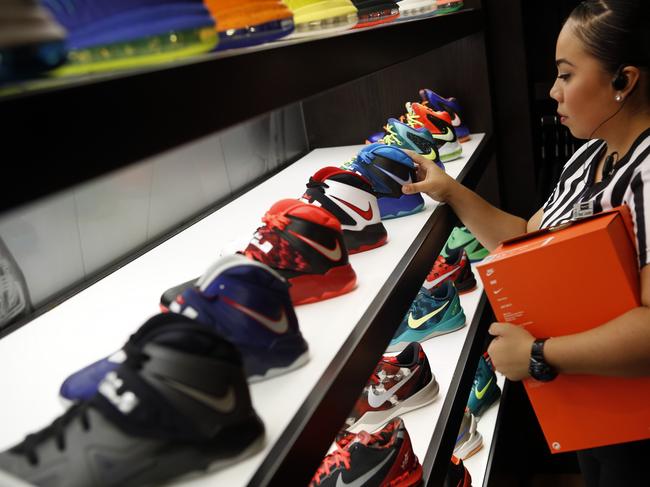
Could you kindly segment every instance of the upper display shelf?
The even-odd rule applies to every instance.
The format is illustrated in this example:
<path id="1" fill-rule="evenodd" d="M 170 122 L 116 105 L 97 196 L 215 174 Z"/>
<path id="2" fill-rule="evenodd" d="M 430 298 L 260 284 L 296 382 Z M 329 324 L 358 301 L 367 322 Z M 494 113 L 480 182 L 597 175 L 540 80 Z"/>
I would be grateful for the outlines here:
<path id="1" fill-rule="evenodd" d="M 12 180 L 22 183 L 5 187 L 0 204 L 0 213 L 38 198 L 226 128 L 272 110 L 306 98 L 427 52 L 444 44 L 479 31 L 483 28 L 482 11 L 474 9 L 465 9 L 454 13 L 433 15 L 333 34 L 288 41 L 277 41 L 259 46 L 206 54 L 152 67 L 97 74 L 45 79 L 0 86 L 0 132 L 2 136 L 4 163 L 12 166 Z"/>

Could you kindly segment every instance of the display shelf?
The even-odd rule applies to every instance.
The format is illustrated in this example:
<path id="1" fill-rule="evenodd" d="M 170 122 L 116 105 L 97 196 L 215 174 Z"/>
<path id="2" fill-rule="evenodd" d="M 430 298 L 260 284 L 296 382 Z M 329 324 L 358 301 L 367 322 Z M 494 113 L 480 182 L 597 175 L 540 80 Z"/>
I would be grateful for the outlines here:
<path id="1" fill-rule="evenodd" d="M 402 416 L 411 436 L 414 451 L 418 458 L 422 460 L 426 458 L 431 439 L 453 378 L 453 374 L 460 357 L 462 349 L 467 339 L 470 328 L 478 325 L 477 314 L 483 289 L 481 281 L 477 278 L 477 288 L 471 292 L 460 295 L 461 304 L 466 316 L 466 326 L 458 331 L 436 337 L 421 344 L 429 360 L 432 372 L 440 386 L 439 395 L 433 403 L 427 406 L 408 413 Z M 474 271 L 476 277 L 478 272 Z"/>
<path id="2" fill-rule="evenodd" d="M 58 396 L 58 387 L 68 375 L 83 366 L 118 349 L 143 322 L 156 312 L 161 292 L 171 286 L 197 276 L 217 257 L 220 247 L 228 245 L 234 239 L 251 236 L 260 223 L 261 216 L 277 199 L 300 197 L 310 176 L 323 166 L 336 165 L 351 158 L 361 146 L 349 146 L 314 150 L 310 154 L 202 220 L 14 332 L 0 341 L 0 370 L 11 371 L 0 375 L 0 389 L 12 392 L 4 397 L 0 408 L 3 424 L 0 434 L 0 448 L 5 448 L 21 440 L 24 435 L 48 424 L 64 410 Z M 375 323 L 365 317 L 378 311 L 368 308 L 399 281 L 401 289 L 404 282 L 395 279 L 396 273 L 403 272 L 403 259 L 414 252 L 415 242 L 436 218 L 437 203 L 427 198 L 425 210 L 415 215 L 385 222 L 389 235 L 389 244 L 372 251 L 351 256 L 350 260 L 358 276 L 358 286 L 353 292 L 336 298 L 296 308 L 301 329 L 310 347 L 311 358 L 307 365 L 287 375 L 252 385 L 251 392 L 254 405 L 266 425 L 267 442 L 264 451 L 225 470 L 179 484 L 190 486 L 213 485 L 243 486 L 255 475 L 261 476 L 262 481 L 253 480 L 254 485 L 276 483 L 277 462 L 288 462 L 288 448 L 295 456 L 296 445 L 313 421 L 321 402 L 313 404 L 319 394 L 336 393 L 334 386 L 323 389 L 322 384 L 335 374 L 339 357 L 362 327 Z M 473 179 L 473 170 L 483 172 L 479 167 L 489 155 L 490 139 L 482 134 L 474 134 L 471 141 L 463 145 L 464 157 L 447 164 L 447 172 L 454 177 Z M 355 360 L 365 359 L 369 368 L 381 353 L 360 349 Z M 348 384 L 347 388 L 358 393 L 363 381 L 359 379 L 357 384 Z M 345 410 L 331 413 L 332 418 L 341 417 L 339 425 L 343 422 Z M 352 405 L 356 396 L 352 392 L 346 399 Z M 361 378 L 367 378 L 364 367 L 360 367 Z M 296 423 L 302 426 L 299 432 L 292 430 Z M 397 324 L 388 322 L 388 331 Z M 295 441 L 287 441 L 287 434 Z M 421 269 L 424 276 L 428 269 Z"/>
<path id="3" fill-rule="evenodd" d="M 347 34 L 244 50 L 238 53 L 210 54 L 153 69 L 84 77 L 33 92 L 29 91 L 0 99 L 0 131 L 3 135 L 3 153 L 12 155 L 13 180 L 30 182 L 3 190 L 0 212 L 178 146 L 257 116 L 317 94 L 432 50 L 446 43 L 480 31 L 484 27 L 481 10 L 466 9 L 452 14 L 427 17 L 351 31 Z M 416 42 L 403 43 L 404 38 L 420 39 Z"/>

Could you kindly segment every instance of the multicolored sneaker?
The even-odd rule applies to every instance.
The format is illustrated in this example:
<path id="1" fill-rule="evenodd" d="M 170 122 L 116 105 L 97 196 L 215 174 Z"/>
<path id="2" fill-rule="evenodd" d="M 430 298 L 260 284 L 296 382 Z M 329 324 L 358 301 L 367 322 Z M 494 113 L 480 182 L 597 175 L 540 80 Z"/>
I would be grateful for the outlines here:
<path id="1" fill-rule="evenodd" d="M 431 371 L 427 357 L 419 343 L 415 342 L 408 345 L 398 356 L 384 356 L 379 363 L 346 422 L 345 429 L 349 432 L 355 433 L 362 430 L 374 431 L 396 417 L 429 404 L 434 401 L 438 394 L 439 386 Z"/>
<path id="2" fill-rule="evenodd" d="M 380 212 L 377 199 L 368 180 L 359 174 L 349 171 L 334 167 L 326 167 L 321 169 L 312 176 L 307 184 L 307 189 L 301 199 L 307 202 L 321 207 L 330 212 L 340 221 L 344 239 L 349 254 L 357 253 L 376 248 L 383 245 L 387 242 L 387 232 L 381 221 Z"/>
<path id="3" fill-rule="evenodd" d="M 462 148 L 459 142 L 449 114 L 445 111 L 436 111 L 424 104 L 407 102 L 405 106 L 407 110 L 406 119 L 406 123 L 411 126 L 417 128 L 425 127 L 430 132 L 433 138 L 438 144 L 438 148 L 440 156 L 442 162 L 447 162 L 459 158 L 462 153 Z"/>
<path id="4" fill-rule="evenodd" d="M 426 102 L 433 110 L 440 111 L 445 111 L 449 114 L 458 139 L 461 143 L 470 140 L 470 131 L 466 124 L 462 121 L 462 110 L 456 98 L 445 98 L 428 89 L 420 89 L 419 94 L 424 103 Z"/>
<path id="5" fill-rule="evenodd" d="M 480 358 L 468 402 L 467 407 L 474 416 L 479 417 L 492 405 L 496 403 L 501 395 L 501 391 L 498 385 L 494 367 L 486 351 Z"/>
<path id="6" fill-rule="evenodd" d="M 328 33 L 346 30 L 353 28 L 358 22 L 358 18 L 357 9 L 350 0 L 285 0 L 285 2 L 294 14 L 295 31 L 290 37 L 294 38 L 323 33 Z"/>
<path id="7" fill-rule="evenodd" d="M 415 128 L 401 122 L 393 118 L 389 118 L 384 128 L 386 132 L 382 139 L 378 142 L 388 145 L 391 145 L 412 150 L 437 164 L 440 168 L 444 170 L 444 166 L 441 161 L 436 142 L 429 131 L 425 127 Z"/>
<path id="8" fill-rule="evenodd" d="M 212 50 L 218 44 L 215 22 L 201 0 L 102 0 L 98 1 L 80 0 L 62 3 L 58 0 L 43 0 L 43 4 L 68 31 L 67 43 L 70 50 L 67 63 L 52 73 L 58 75 L 72 75 L 126 68 L 138 67 L 165 62 Z"/>
<path id="9" fill-rule="evenodd" d="M 415 341 L 421 342 L 437 336 L 455 331 L 465 326 L 466 318 L 460 303 L 458 293 L 452 282 L 447 281 L 440 286 L 429 291 L 422 287 L 401 323 L 387 350 L 389 353 L 402 351 L 410 342 Z"/>
<path id="10" fill-rule="evenodd" d="M 30 78 L 55 68 L 65 62 L 67 54 L 65 43 L 66 33 L 62 26 L 57 23 L 49 12 L 35 0 L 3 0 L 0 4 L 0 82 Z"/>
<path id="11" fill-rule="evenodd" d="M 398 0 L 398 4 L 400 9 L 400 16 L 399 20 L 421 16 L 430 14 L 436 11 L 437 5 L 435 0 Z"/>
<path id="12" fill-rule="evenodd" d="M 439 286 L 443 283 L 449 281 L 453 282 L 456 288 L 460 294 L 473 290 L 476 286 L 476 280 L 472 270 L 470 262 L 465 249 L 462 247 L 449 252 L 447 257 L 439 255 L 430 272 L 427 276 L 423 284 L 423 288 L 430 289 Z"/>
<path id="13" fill-rule="evenodd" d="M 358 10 L 358 16 L 359 20 L 355 28 L 360 28 L 373 26 L 393 21 L 399 17 L 400 13 L 399 7 L 396 2 L 387 0 L 352 0 L 355 6 Z"/>
<path id="14" fill-rule="evenodd" d="M 281 38 L 290 34 L 294 29 L 293 13 L 281 0 L 205 0 L 205 5 L 216 20 L 219 39 L 217 50 L 245 47 L 259 44 Z"/>
<path id="15" fill-rule="evenodd" d="M 172 313 L 182 314 L 216 331 L 236 346 L 243 357 L 244 369 L 249 382 L 261 381 L 289 372 L 305 364 L 309 357 L 307 344 L 299 330 L 298 323 L 289 295 L 288 286 L 284 278 L 265 265 L 251 260 L 241 255 L 231 255 L 216 262 L 188 289 L 171 302 L 169 309 Z M 108 357 L 88 366 L 67 378 L 60 389 L 61 397 L 70 400 L 87 400 L 96 393 L 98 384 L 107 372 L 117 369 L 126 359 L 130 351 L 139 350 L 150 338 L 151 330 L 144 326 L 132 336 L 123 349 Z"/>
<path id="16" fill-rule="evenodd" d="M 148 338 L 137 349 L 127 350 L 127 358 L 118 369 L 107 373 L 99 385 L 97 393 L 90 399 L 74 405 L 51 425 L 34 434 L 28 435 L 23 442 L 0 454 L 0 474 L 3 478 L 3 485 L 17 485 L 5 479 L 9 475 L 43 487 L 65 487 L 106 486 L 134 487 L 146 485 L 160 485 L 186 474 L 221 468 L 261 451 L 264 443 L 264 425 L 253 408 L 239 353 L 236 348 L 212 329 L 180 315 L 164 314 L 153 317 L 146 324 Z"/>
<path id="17" fill-rule="evenodd" d="M 477 420 L 467 408 L 464 413 L 454 449 L 453 455 L 462 460 L 466 460 L 480 450 L 483 445 L 483 439 L 481 434 L 477 430 Z"/>
<path id="18" fill-rule="evenodd" d="M 355 158 L 342 165 L 343 169 L 354 171 L 360 174 L 370 181 L 373 189 L 378 198 L 379 209 L 383 220 L 405 216 L 419 212 L 424 208 L 424 201 L 420 193 L 406 195 L 402 193 L 402 186 L 416 180 L 415 170 L 416 166 L 411 158 L 404 152 L 396 147 L 378 143 L 368 145 L 361 149 Z"/>
<path id="19" fill-rule="evenodd" d="M 462 8 L 464 4 L 463 0 L 437 0 L 437 13 L 442 14 L 454 12 Z"/>
<path id="20" fill-rule="evenodd" d="M 294 305 L 310 303 L 334 297 L 352 291 L 356 285 L 356 275 L 348 260 L 348 254 L 343 237 L 340 222 L 327 210 L 298 200 L 284 199 L 275 203 L 262 219 L 265 225 L 257 230 L 253 238 L 243 253 L 248 257 L 263 263 L 275 270 L 291 283 L 290 294 Z"/>
<path id="21" fill-rule="evenodd" d="M 445 257 L 449 256 L 450 253 L 460 248 L 464 248 L 469 258 L 472 263 L 480 261 L 489 255 L 489 251 L 483 247 L 480 243 L 471 233 L 466 227 L 455 227 L 452 231 L 441 253 Z"/>
<path id="22" fill-rule="evenodd" d="M 342 446 L 338 443 L 335 451 L 326 456 L 310 482 L 309 487 L 339 487 L 343 485 L 366 486 L 387 486 L 412 487 L 419 486 L 422 481 L 422 468 L 413 450 L 409 435 L 401 418 L 395 418 L 379 432 L 372 434 L 362 431 L 355 435 L 347 434 Z"/>
<path id="23" fill-rule="evenodd" d="M 464 465 L 462 460 L 453 455 L 452 455 L 446 477 L 444 482 L 443 487 L 472 487 L 472 481 L 470 473 Z"/>

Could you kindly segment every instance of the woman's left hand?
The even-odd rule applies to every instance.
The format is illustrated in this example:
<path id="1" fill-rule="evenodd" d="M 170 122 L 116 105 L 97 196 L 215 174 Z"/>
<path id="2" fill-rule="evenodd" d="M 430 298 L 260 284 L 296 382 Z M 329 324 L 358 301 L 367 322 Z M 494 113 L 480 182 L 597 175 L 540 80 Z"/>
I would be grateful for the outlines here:
<path id="1" fill-rule="evenodd" d="M 510 380 L 517 381 L 529 377 L 528 370 L 532 345 L 535 339 L 525 328 L 507 323 L 492 323 L 489 329 L 489 333 L 495 337 L 492 341 L 488 348 L 488 353 L 496 369 L 503 374 Z"/>

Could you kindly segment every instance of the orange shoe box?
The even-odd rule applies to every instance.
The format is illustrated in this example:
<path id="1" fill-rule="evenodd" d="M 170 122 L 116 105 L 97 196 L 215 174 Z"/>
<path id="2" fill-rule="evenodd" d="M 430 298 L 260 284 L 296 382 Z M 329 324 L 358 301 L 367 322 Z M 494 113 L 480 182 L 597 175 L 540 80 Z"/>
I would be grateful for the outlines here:
<path id="1" fill-rule="evenodd" d="M 620 207 L 614 210 L 587 218 L 558 229 L 534 232 L 504 242 L 477 267 L 497 320 L 524 326 L 536 337 L 548 337 L 572 334 L 598 326 L 639 305 L 639 277 L 634 237 L 628 207 Z M 650 438 L 650 378 L 625 378 L 579 375 L 559 375 L 555 380 L 544 383 L 531 378 L 524 380 L 525 387 L 551 451 L 557 453 Z"/>

